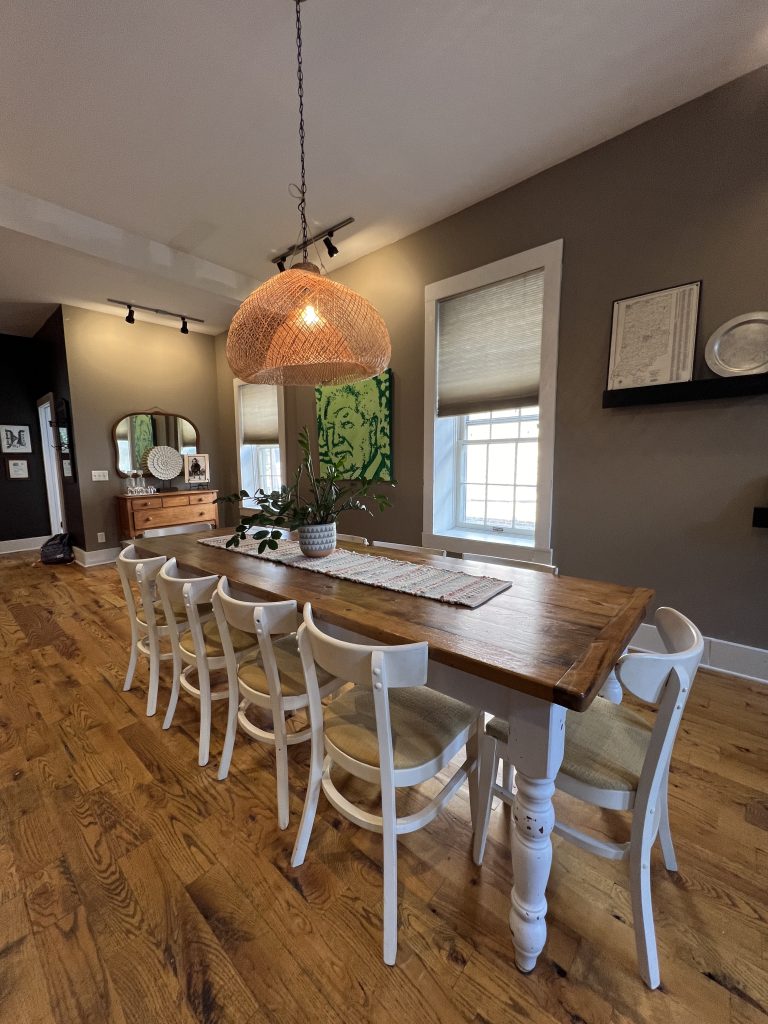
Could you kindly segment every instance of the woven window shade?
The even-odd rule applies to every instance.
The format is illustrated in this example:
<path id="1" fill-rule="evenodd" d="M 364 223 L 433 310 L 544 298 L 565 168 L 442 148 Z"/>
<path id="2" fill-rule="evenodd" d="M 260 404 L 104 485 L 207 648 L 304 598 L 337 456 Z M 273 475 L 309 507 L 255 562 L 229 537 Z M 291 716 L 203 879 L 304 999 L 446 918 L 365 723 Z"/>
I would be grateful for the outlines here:
<path id="1" fill-rule="evenodd" d="M 540 269 L 438 302 L 438 416 L 447 417 L 513 407 L 524 407 L 538 404 L 543 306 L 544 270 Z"/>
<path id="2" fill-rule="evenodd" d="M 321 276 L 311 264 L 301 264 L 267 280 L 246 298 L 236 313 L 229 330 L 227 342 L 227 359 L 234 374 L 244 381 L 261 384 L 312 385 L 349 382 L 375 376 L 388 366 L 391 353 L 389 334 L 382 318 L 367 300 L 342 284 Z"/>
<path id="3" fill-rule="evenodd" d="M 243 444 L 279 444 L 277 388 L 273 386 L 247 384 L 239 388 Z"/>

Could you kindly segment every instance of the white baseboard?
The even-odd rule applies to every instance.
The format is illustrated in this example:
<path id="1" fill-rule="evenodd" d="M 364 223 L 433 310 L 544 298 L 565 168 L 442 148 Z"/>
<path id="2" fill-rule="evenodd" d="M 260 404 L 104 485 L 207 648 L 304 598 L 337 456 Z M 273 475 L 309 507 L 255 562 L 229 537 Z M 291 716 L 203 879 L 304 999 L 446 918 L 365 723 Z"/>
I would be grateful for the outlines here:
<path id="1" fill-rule="evenodd" d="M 15 540 L 0 541 L 0 554 L 35 550 L 39 550 L 44 543 L 49 539 L 50 534 L 40 537 L 34 537 L 14 539 Z"/>
<path id="2" fill-rule="evenodd" d="M 757 682 L 768 684 L 768 650 L 712 638 L 705 637 L 701 666 L 722 671 L 735 676 Z M 631 646 L 646 650 L 664 652 L 657 632 L 652 625 L 644 623 L 638 629 L 631 642 Z"/>
<path id="3" fill-rule="evenodd" d="M 112 563 L 116 561 L 118 555 L 121 549 L 120 547 L 116 547 L 87 551 L 74 545 L 73 549 L 76 563 L 81 566 L 86 567 Z"/>

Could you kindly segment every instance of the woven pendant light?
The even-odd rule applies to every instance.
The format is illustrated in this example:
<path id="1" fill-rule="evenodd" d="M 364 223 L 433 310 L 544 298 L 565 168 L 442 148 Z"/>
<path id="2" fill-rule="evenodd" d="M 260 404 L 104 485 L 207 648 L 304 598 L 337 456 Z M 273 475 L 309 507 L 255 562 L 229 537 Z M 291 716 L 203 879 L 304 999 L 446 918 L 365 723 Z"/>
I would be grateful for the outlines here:
<path id="1" fill-rule="evenodd" d="M 242 304 L 232 321 L 227 340 L 227 358 L 232 371 L 242 380 L 253 383 L 292 385 L 311 385 L 348 382 L 374 376 L 387 368 L 390 355 L 389 335 L 381 316 L 367 301 L 346 286 L 322 276 L 312 263 L 302 263 L 270 279 L 254 291 Z"/>
<path id="2" fill-rule="evenodd" d="M 383 319 L 369 302 L 346 286 L 320 275 L 318 268 L 308 260 L 304 142 L 302 45 L 300 5 L 303 0 L 295 0 L 296 13 L 301 181 L 298 206 L 301 222 L 303 261 L 263 283 L 246 298 L 234 316 L 228 333 L 226 355 L 233 374 L 249 383 L 311 386 L 355 381 L 375 376 L 388 366 L 391 354 L 389 334 Z"/>

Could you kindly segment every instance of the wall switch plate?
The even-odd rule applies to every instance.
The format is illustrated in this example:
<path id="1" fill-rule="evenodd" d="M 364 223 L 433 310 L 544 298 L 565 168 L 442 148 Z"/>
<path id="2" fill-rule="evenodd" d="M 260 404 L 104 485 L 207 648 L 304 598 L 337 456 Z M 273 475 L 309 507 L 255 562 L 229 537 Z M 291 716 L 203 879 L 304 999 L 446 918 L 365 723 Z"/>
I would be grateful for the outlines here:
<path id="1" fill-rule="evenodd" d="M 106 470 L 92 470 L 92 481 L 109 481 L 109 472 Z"/>
<path id="2" fill-rule="evenodd" d="M 105 537 L 105 533 L 103 532 L 98 532 L 97 535 L 97 542 L 100 543 L 105 543 L 106 538 Z"/>

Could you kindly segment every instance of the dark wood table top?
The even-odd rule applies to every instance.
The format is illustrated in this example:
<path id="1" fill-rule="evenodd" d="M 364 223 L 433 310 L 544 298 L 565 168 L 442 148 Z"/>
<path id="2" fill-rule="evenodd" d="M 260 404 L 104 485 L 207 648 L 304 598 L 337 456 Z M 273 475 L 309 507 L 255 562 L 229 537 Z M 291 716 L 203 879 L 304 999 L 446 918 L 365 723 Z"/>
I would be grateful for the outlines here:
<path id="1" fill-rule="evenodd" d="M 586 710 L 642 620 L 654 591 L 522 569 L 414 554 L 394 549 L 377 548 L 374 553 L 397 559 L 441 565 L 475 575 L 485 575 L 511 581 L 512 587 L 474 610 L 348 581 L 197 543 L 198 537 L 227 536 L 231 531 L 227 529 L 197 534 L 182 534 L 134 541 L 139 554 L 175 556 L 181 568 L 199 573 L 226 575 L 232 583 L 264 600 L 295 599 L 300 607 L 309 600 L 319 618 L 387 644 L 428 641 L 433 660 L 574 710 Z M 371 553 L 371 549 L 343 543 L 343 547 Z"/>

